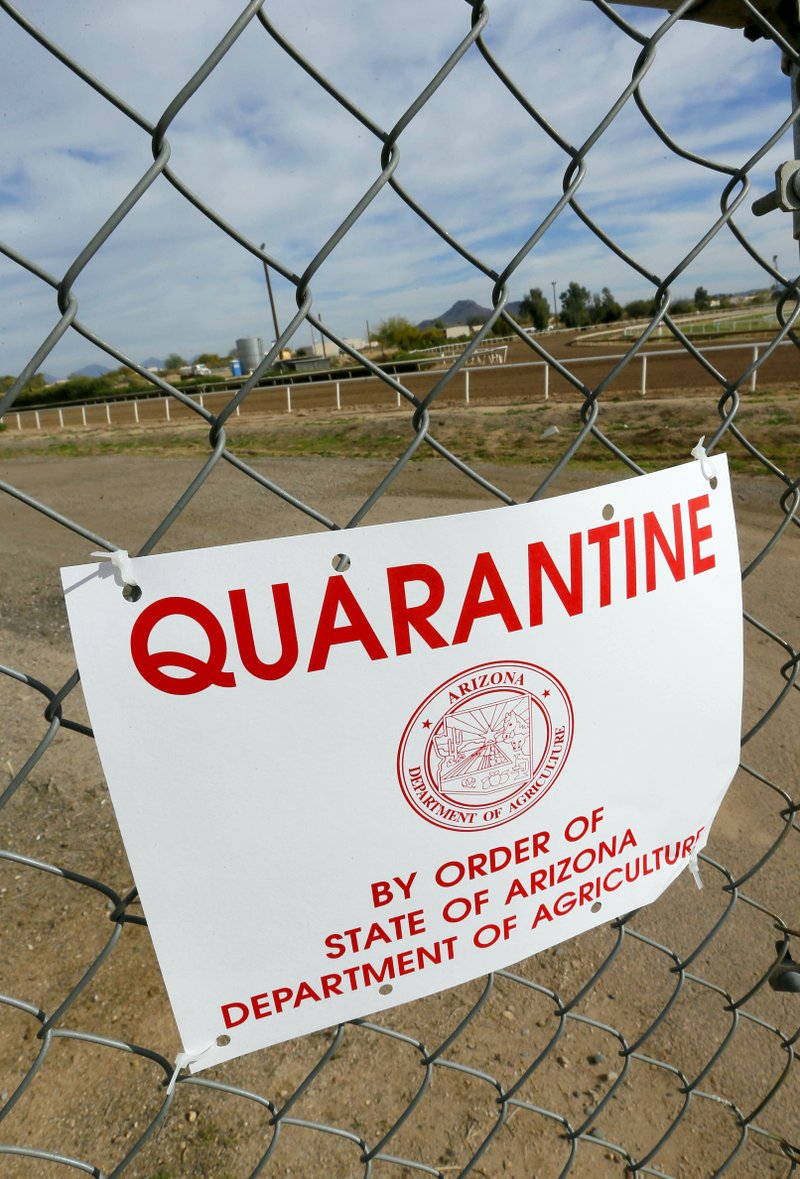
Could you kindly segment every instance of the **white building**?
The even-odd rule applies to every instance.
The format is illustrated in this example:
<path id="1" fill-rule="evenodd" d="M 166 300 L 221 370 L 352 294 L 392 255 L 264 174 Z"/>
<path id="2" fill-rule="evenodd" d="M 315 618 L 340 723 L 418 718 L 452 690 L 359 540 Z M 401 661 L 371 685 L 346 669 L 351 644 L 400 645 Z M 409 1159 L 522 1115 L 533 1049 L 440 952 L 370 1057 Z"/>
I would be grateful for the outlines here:
<path id="1" fill-rule="evenodd" d="M 447 339 L 456 339 L 466 337 L 470 337 L 476 333 L 482 325 L 478 324 L 472 325 L 457 325 L 445 327 L 445 334 Z"/>

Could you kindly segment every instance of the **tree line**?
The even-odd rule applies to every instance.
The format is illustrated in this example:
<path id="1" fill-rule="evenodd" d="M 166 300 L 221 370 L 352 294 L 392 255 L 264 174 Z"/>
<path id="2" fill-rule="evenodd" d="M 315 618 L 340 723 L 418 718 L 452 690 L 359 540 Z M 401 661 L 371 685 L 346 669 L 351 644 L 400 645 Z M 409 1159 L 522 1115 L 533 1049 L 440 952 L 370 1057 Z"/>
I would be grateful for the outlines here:
<path id="1" fill-rule="evenodd" d="M 523 326 L 531 326 L 538 331 L 545 331 L 552 325 L 575 328 L 612 323 L 624 319 L 647 319 L 655 313 L 655 299 L 637 299 L 621 305 L 607 286 L 594 293 L 578 282 L 572 280 L 559 296 L 560 308 L 557 314 L 540 287 L 531 288 L 520 301 L 516 319 Z M 439 320 L 422 329 L 402 317 L 395 316 L 380 322 L 372 335 L 384 350 L 391 349 L 405 354 L 441 345 L 446 339 L 445 325 Z M 693 299 L 678 299 L 670 304 L 670 314 L 685 314 L 708 309 L 712 299 L 705 287 L 697 286 Z M 503 320 L 498 320 L 494 330 L 497 335 L 504 331 Z M 718 305 L 723 308 L 731 304 L 721 296 Z"/>
<path id="2" fill-rule="evenodd" d="M 536 330 L 547 330 L 553 318 L 564 327 L 574 328 L 611 323 L 625 318 L 632 319 L 648 318 L 654 314 L 656 305 L 655 299 L 637 299 L 623 305 L 618 302 L 608 287 L 603 287 L 599 293 L 593 293 L 579 282 L 571 281 L 565 291 L 560 292 L 559 298 L 561 306 L 557 316 L 553 316 L 551 306 L 540 288 L 531 288 L 520 302 L 520 319 L 528 321 Z M 670 305 L 670 314 L 684 314 L 705 310 L 710 306 L 711 298 L 705 287 L 697 286 L 692 300 L 685 299 L 673 301 Z M 720 307 L 729 305 L 726 300 L 720 298 Z"/>
<path id="3" fill-rule="evenodd" d="M 14 408 L 20 408 L 74 402 L 78 404 L 95 400 L 107 400 L 133 393 L 148 391 L 154 393 L 154 386 L 145 378 L 123 364 L 118 368 L 96 376 L 74 373 L 66 379 L 47 385 L 43 374 L 37 373 L 27 383 L 14 402 Z M 172 353 L 165 359 L 163 372 L 171 374 L 187 363 L 178 353 Z M 202 363 L 219 368 L 227 362 L 214 353 L 204 353 L 193 363 Z M 0 377 L 0 396 L 14 384 L 15 376 L 5 375 Z M 205 377 L 205 384 L 221 378 Z"/>

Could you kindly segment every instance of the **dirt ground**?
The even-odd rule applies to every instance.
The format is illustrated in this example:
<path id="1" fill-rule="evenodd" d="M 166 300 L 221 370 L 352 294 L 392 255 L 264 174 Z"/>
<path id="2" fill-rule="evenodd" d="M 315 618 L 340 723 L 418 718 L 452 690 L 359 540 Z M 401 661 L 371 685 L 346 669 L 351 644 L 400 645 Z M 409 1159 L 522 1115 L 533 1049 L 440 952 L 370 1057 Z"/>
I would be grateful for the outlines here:
<path id="1" fill-rule="evenodd" d="M 0 1145 L 61 1155 L 60 1162 L 0 1152 L 0 1174 L 11 1179 L 38 1179 L 61 1173 L 124 1174 L 131 1179 L 230 1179 L 251 1175 L 271 1149 L 262 1174 L 326 1179 L 461 1174 L 474 1158 L 471 1174 L 491 1179 L 545 1179 L 565 1172 L 587 1179 L 623 1174 L 626 1165 L 639 1160 L 638 1173 L 701 1179 L 724 1168 L 739 1179 L 789 1175 L 800 1158 L 800 1086 L 791 1043 L 800 1025 L 800 995 L 777 992 L 764 983 L 775 958 L 776 915 L 800 938 L 797 825 L 785 808 L 798 791 L 800 694 L 791 688 L 768 723 L 752 739 L 710 838 L 702 893 L 685 872 L 660 900 L 619 929 L 607 925 L 519 964 L 487 986 L 484 980 L 393 1010 L 376 1022 L 317 1033 L 182 1081 L 165 1105 L 165 1068 L 180 1047 L 147 931 L 141 923 L 108 921 L 115 900 L 85 881 L 100 881 L 123 898 L 133 884 L 91 738 L 63 727 L 0 812 L 0 848 L 81 876 L 73 880 L 11 858 L 0 859 L 0 909 L 3 934 L 0 991 L 16 1000 L 0 1008 Z M 205 457 L 175 445 L 90 454 L 22 453 L 8 435 L 1 479 L 121 547 L 137 551 L 197 473 Z M 75 669 L 57 575 L 59 565 L 84 562 L 97 545 L 14 498 L 0 497 L 1 550 L 0 637 L 3 664 L 57 690 Z M 800 537 L 791 525 L 745 583 L 745 607 L 767 630 L 746 625 L 745 730 L 765 714 L 784 688 L 785 644 L 800 647 Z M 221 462 L 159 545 L 162 551 L 311 531 L 322 526 L 227 464 Z M 255 444 L 247 459 L 258 473 L 336 523 L 346 523 L 387 471 L 385 459 L 262 454 Z M 369 523 L 490 507 L 492 496 L 440 459 L 410 463 L 369 515 Z M 13 778 L 49 729 L 37 684 L 2 675 L 0 685 L 2 786 Z M 753 560 L 780 526 L 782 481 L 769 475 L 735 474 L 734 489 L 743 564 Z M 547 471 L 550 454 L 541 465 L 480 459 L 481 474 L 519 501 L 529 496 Z M 622 465 L 585 466 L 560 475 L 552 493 L 624 476 Z M 42 1011 L 49 1018 L 84 979 L 51 1038 L 37 1039 Z M 79 688 L 66 699 L 65 718 L 86 723 Z M 517 1086 L 502 1125 L 498 1095 Z M 771 852 L 757 871 L 733 891 L 724 889 Z M 371 1167 L 361 1159 L 395 1129 Z M 182 903 L 192 904 L 191 870 Z M 274 1111 L 287 1114 L 276 1130 Z"/>

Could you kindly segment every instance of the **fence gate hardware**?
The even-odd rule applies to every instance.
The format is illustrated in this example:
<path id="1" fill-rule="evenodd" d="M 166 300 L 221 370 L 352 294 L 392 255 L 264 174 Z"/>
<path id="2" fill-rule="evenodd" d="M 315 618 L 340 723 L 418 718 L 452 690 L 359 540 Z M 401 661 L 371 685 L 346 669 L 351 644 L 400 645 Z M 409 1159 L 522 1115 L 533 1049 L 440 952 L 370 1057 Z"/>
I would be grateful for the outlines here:
<path id="1" fill-rule="evenodd" d="M 761 216 L 775 209 L 780 209 L 786 212 L 800 212 L 800 160 L 792 160 L 785 162 L 776 169 L 775 176 L 775 189 L 771 192 L 753 202 L 752 211 L 754 215 Z"/>
<path id="2" fill-rule="evenodd" d="M 759 22 L 753 20 L 745 5 L 736 0 L 698 0 L 680 14 L 681 18 L 734 29 L 741 28 L 747 40 L 755 41 L 768 35 Z M 800 0 L 755 0 L 751 6 L 779 33 L 789 41 L 796 50 L 800 45 Z M 684 6 L 677 0 L 614 0 L 614 4 L 633 5 L 639 7 L 663 8 L 671 13 Z"/>

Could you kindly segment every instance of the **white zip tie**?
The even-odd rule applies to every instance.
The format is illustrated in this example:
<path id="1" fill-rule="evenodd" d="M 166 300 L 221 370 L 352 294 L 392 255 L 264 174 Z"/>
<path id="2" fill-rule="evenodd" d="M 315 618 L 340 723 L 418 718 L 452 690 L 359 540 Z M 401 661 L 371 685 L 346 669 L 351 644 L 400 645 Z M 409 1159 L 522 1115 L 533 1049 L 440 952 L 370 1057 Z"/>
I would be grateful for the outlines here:
<path id="1" fill-rule="evenodd" d="M 716 481 L 716 472 L 712 462 L 709 459 L 704 446 L 705 435 L 700 438 L 696 446 L 691 450 L 691 456 L 700 462 L 702 474 L 709 482 Z"/>
<path id="2" fill-rule="evenodd" d="M 180 1052 L 176 1055 L 174 1071 L 167 1087 L 167 1097 L 173 1093 L 179 1075 L 182 1069 L 190 1066 L 198 1061 L 212 1049 L 217 1046 L 217 1040 L 215 1040 L 200 1052 Z"/>
<path id="3" fill-rule="evenodd" d="M 98 552 L 93 552 L 91 556 L 110 560 L 111 564 L 119 573 L 124 585 L 133 586 L 140 588 L 133 572 L 132 563 L 127 550 L 115 550 L 111 552 L 106 551 Z"/>
<path id="4" fill-rule="evenodd" d="M 698 890 L 703 890 L 703 883 L 701 877 L 697 852 L 690 855 L 688 866 L 693 877 Z"/>

